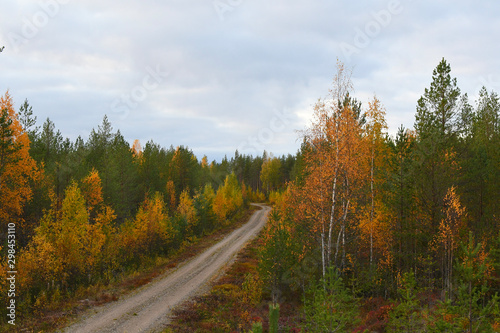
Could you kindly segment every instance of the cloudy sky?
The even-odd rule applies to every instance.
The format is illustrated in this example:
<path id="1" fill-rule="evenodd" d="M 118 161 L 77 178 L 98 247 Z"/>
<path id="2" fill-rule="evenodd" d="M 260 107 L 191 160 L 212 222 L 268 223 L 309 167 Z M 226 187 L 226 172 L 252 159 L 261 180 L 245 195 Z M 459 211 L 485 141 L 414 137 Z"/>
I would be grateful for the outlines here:
<path id="1" fill-rule="evenodd" d="M 150 139 L 164 147 L 186 145 L 199 156 L 207 155 L 210 160 L 232 155 L 236 149 L 245 154 L 260 155 L 264 149 L 277 155 L 295 153 L 300 144 L 297 132 L 308 125 L 316 99 L 327 96 L 336 67 L 337 58 L 352 69 L 356 96 L 365 106 L 375 93 L 386 107 L 390 134 L 400 126 L 413 127 L 416 101 L 431 82 L 432 71 L 443 57 L 449 62 L 462 92 L 467 92 L 473 101 L 481 86 L 500 91 L 500 2 L 394 0 L 384 1 L 313 0 L 309 1 L 287 0 L 146 0 L 140 1 L 120 0 L 17 0 L 2 2 L 0 13 L 0 44 L 6 47 L 0 55 L 0 92 L 10 91 L 17 109 L 26 98 L 32 106 L 40 126 L 48 116 L 64 136 L 73 139 L 80 135 L 85 139 L 107 114 L 115 130 L 119 129 L 129 142 L 139 139 L 143 145 Z"/>

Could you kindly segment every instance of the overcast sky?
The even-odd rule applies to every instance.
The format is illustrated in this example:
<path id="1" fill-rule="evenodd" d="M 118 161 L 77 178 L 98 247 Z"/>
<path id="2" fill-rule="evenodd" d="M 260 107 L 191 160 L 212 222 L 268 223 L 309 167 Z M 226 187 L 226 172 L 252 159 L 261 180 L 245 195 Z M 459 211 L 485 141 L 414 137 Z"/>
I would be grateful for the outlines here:
<path id="1" fill-rule="evenodd" d="M 473 101 L 481 86 L 500 91 L 500 1 L 473 2 L 469 0 L 439 1 L 255 0 L 145 0 L 141 1 L 117 0 L 18 0 L 2 2 L 0 10 L 0 44 L 6 47 L 0 55 L 0 93 L 9 90 L 18 108 L 26 98 L 31 104 L 40 125 L 49 117 L 64 136 L 74 140 L 79 134 L 86 140 L 91 130 L 99 125 L 106 114 L 115 130 L 119 129 L 130 143 L 137 138 L 144 145 L 149 139 L 165 147 L 183 145 L 192 149 L 197 156 L 207 155 L 210 160 L 232 155 L 236 149 L 245 154 L 260 155 L 264 149 L 278 155 L 296 152 L 301 143 L 297 132 L 308 125 L 316 99 L 326 96 L 336 69 L 337 58 L 353 69 L 354 95 L 366 105 L 375 93 L 386 108 L 390 134 L 400 126 L 413 127 L 416 101 L 430 84 L 433 70 L 443 57 L 449 62 L 462 92 L 467 92 Z"/>

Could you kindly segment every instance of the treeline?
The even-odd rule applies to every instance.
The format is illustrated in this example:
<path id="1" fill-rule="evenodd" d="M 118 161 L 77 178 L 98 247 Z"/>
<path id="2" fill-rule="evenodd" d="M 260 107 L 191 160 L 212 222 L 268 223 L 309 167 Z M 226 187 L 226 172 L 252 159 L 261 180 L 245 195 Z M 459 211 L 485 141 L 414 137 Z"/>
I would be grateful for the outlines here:
<path id="1" fill-rule="evenodd" d="M 115 132 L 106 116 L 97 129 L 92 131 L 86 142 L 79 136 L 74 142 L 62 136 L 50 119 L 46 120 L 41 127 L 37 127 L 32 108 L 26 100 L 17 113 L 7 92 L 0 100 L 0 234 L 2 249 L 2 290 L 8 290 L 6 276 L 8 260 L 8 229 L 15 229 L 15 268 L 18 272 L 16 296 L 18 315 L 42 311 L 47 305 L 69 297 L 80 289 L 97 283 L 107 284 L 129 271 L 178 249 L 184 244 L 226 225 L 237 215 L 248 202 L 266 201 L 266 188 L 275 189 L 292 177 L 296 156 L 273 157 L 265 153 L 256 157 L 236 153 L 233 158 L 209 162 L 206 156 L 199 161 L 192 151 L 182 146 L 166 149 L 151 141 L 142 147 L 137 140 L 131 146 L 119 131 Z M 270 165 L 274 165 L 271 171 L 261 172 Z M 5 302 L 8 293 L 3 293 L 0 297 Z"/>
<path id="2" fill-rule="evenodd" d="M 423 332 L 491 332 L 500 329 L 498 298 L 500 282 L 500 99 L 496 92 L 482 88 L 473 107 L 466 93 L 462 94 L 447 62 L 443 59 L 434 70 L 431 83 L 417 103 L 414 129 L 400 128 L 395 137 L 388 136 L 384 107 L 376 97 L 365 107 L 353 96 L 350 73 L 340 64 L 328 97 L 315 103 L 313 123 L 303 133 L 303 144 L 297 159 L 299 168 L 295 178 L 284 191 L 271 195 L 275 205 L 266 229 L 265 240 L 261 255 L 260 273 L 275 303 L 286 303 L 300 295 L 304 300 L 302 328 L 311 332 L 352 331 Z"/>

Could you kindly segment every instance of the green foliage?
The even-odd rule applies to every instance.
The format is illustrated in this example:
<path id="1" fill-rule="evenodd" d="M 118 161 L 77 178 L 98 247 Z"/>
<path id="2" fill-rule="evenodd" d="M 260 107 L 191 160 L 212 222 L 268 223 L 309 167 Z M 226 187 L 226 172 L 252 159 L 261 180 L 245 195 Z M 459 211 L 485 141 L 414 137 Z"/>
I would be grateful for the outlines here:
<path id="1" fill-rule="evenodd" d="M 344 332 L 355 326 L 359 317 L 359 311 L 356 299 L 344 285 L 342 280 L 334 270 L 330 269 L 326 276 L 326 279 L 318 283 L 313 282 L 304 295 L 304 305 L 305 319 L 303 328 L 311 332 Z"/>
<path id="2" fill-rule="evenodd" d="M 109 162 L 108 169 L 106 170 L 108 184 L 104 190 L 108 190 L 104 194 L 108 204 L 113 207 L 120 222 L 133 217 L 137 210 L 137 207 L 143 198 L 139 181 L 138 166 L 138 162 L 131 149 L 129 144 L 124 138 L 118 130 L 109 144 L 108 158 Z"/>
<path id="3" fill-rule="evenodd" d="M 266 193 L 268 193 L 282 186 L 283 182 L 282 181 L 281 166 L 282 168 L 280 159 L 273 157 L 269 157 L 263 163 L 261 172 L 260 177 L 261 180 Z"/>
<path id="4" fill-rule="evenodd" d="M 429 319 L 428 328 L 430 332 L 468 332 L 472 333 L 481 332 L 496 332 L 493 326 L 496 319 L 500 317 L 499 304 L 499 298 L 496 294 L 492 295 L 487 284 L 487 266 L 485 261 L 481 254 L 481 243 L 476 245 L 471 232 L 468 241 L 461 244 L 462 254 L 456 261 L 455 268 L 457 277 L 454 300 L 448 299 L 444 302 L 440 302 L 435 311 L 431 315 Z"/>
<path id="5" fill-rule="evenodd" d="M 485 258 L 481 256 L 481 243 L 476 244 L 471 232 L 469 235 L 469 239 L 467 243 L 461 245 L 463 255 L 457 262 L 455 267 L 458 277 L 458 283 L 456 299 L 456 304 L 453 311 L 458 314 L 464 323 L 468 324 L 468 332 L 493 332 L 491 325 L 491 320 L 498 317 L 498 303 L 499 299 L 496 294 L 488 300 L 489 288 L 487 284 L 486 273 L 487 268 Z"/>
<path id="6" fill-rule="evenodd" d="M 279 304 L 270 304 L 269 307 L 269 333 L 278 333 L 278 329 L 279 325 L 278 326 L 280 308 Z"/>
<path id="7" fill-rule="evenodd" d="M 263 333 L 263 329 L 262 322 L 257 322 L 252 325 L 252 330 L 248 333 Z"/>
<path id="8" fill-rule="evenodd" d="M 289 277 L 296 258 L 293 255 L 293 241 L 286 225 L 289 221 L 275 208 L 270 212 L 267 225 L 265 228 L 266 239 L 260 250 L 259 271 L 262 278 L 271 289 L 271 293 L 273 302 L 277 301 L 278 296 L 282 294 L 283 289 Z"/>
<path id="9" fill-rule="evenodd" d="M 444 301 L 440 301 L 435 309 L 428 319 L 427 328 L 428 332 L 435 333 L 441 332 L 458 333 L 463 332 L 463 327 L 462 323 L 458 320 L 457 315 L 453 313 L 453 306 L 451 301 L 452 300 L 448 299 Z"/>
<path id="10" fill-rule="evenodd" d="M 195 235 L 202 235 L 207 232 L 212 230 L 215 226 L 216 222 L 216 216 L 212 208 L 215 197 L 215 193 L 211 185 L 212 184 L 206 184 L 202 191 L 198 191 L 194 198 L 194 204 L 196 211 L 197 217 L 199 222 L 198 223 L 195 230 Z"/>
<path id="11" fill-rule="evenodd" d="M 433 72 L 433 78 L 430 88 L 426 88 L 424 94 L 417 103 L 416 128 L 418 134 L 423 138 L 433 134 L 436 129 L 440 135 L 445 136 L 450 135 L 455 129 L 456 116 L 458 111 L 457 106 L 460 94 L 460 90 L 457 86 L 457 82 L 456 78 L 451 78 L 451 65 L 443 58 Z"/>
<path id="12" fill-rule="evenodd" d="M 402 285 L 398 290 L 400 294 L 401 300 L 400 304 L 393 309 L 390 313 L 390 317 L 387 332 L 424 332 L 423 321 L 419 312 L 420 310 L 420 305 L 416 297 L 416 281 L 413 273 L 405 273 L 402 278 Z"/>
<path id="13" fill-rule="evenodd" d="M 27 132 L 29 136 L 31 142 L 34 138 L 39 127 L 35 127 L 37 117 L 33 115 L 33 110 L 31 106 L 29 104 L 27 99 L 26 99 L 19 109 L 19 120 L 23 128 L 23 130 Z"/>
<path id="14" fill-rule="evenodd" d="M 14 132 L 11 126 L 13 121 L 9 116 L 8 109 L 1 109 L 0 118 L 0 175 L 1 175 L 10 156 L 14 153 L 16 149 L 14 144 L 13 137 Z"/>

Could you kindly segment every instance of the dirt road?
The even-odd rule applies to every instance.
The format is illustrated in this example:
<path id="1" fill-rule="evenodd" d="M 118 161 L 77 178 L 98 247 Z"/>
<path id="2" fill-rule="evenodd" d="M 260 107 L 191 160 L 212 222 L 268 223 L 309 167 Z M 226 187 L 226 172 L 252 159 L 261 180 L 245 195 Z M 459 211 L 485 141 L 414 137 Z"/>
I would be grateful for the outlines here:
<path id="1" fill-rule="evenodd" d="M 271 208 L 261 205 L 257 205 L 263 209 L 255 212 L 247 223 L 227 236 L 221 241 L 197 256 L 181 265 L 175 271 L 170 271 L 123 299 L 94 309 L 78 322 L 66 328 L 63 332 L 79 333 L 88 332 L 118 332 L 122 333 L 151 332 L 160 331 L 169 320 L 169 314 L 172 308 L 195 294 L 231 260 L 245 244 L 259 232 L 267 220 L 267 214 Z"/>

